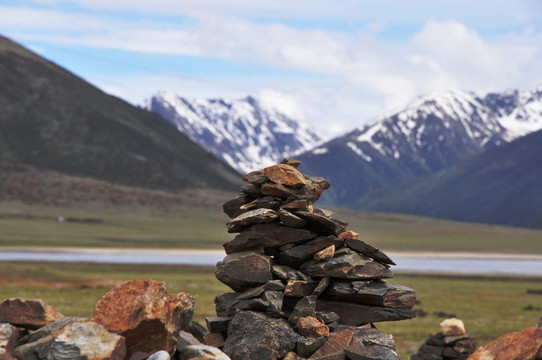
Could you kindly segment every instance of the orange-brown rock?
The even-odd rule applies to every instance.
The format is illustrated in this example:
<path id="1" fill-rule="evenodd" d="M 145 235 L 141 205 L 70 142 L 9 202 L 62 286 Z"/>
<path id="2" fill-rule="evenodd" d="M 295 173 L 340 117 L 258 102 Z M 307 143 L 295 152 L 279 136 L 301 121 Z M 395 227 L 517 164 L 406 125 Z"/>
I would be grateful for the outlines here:
<path id="1" fill-rule="evenodd" d="M 502 336 L 475 351 L 473 354 L 468 357 L 468 360 L 484 360 L 488 359 L 495 360 L 508 360 L 512 359 L 531 360 L 539 359 L 542 354 L 542 328 L 530 327 L 517 332 L 509 333 Z"/>
<path id="2" fill-rule="evenodd" d="M 354 334 L 351 330 L 346 329 L 338 332 L 333 333 L 329 336 L 328 341 L 313 354 L 309 359 L 314 360 L 341 360 L 345 359 L 345 348 L 347 348 L 350 343 L 352 339 Z"/>
<path id="3" fill-rule="evenodd" d="M 302 317 L 297 321 L 296 326 L 297 332 L 301 335 L 310 338 L 317 338 L 321 336 L 327 337 L 330 333 L 329 331 L 329 327 L 324 324 L 314 317 L 310 316 L 305 316 L 307 317 Z"/>
<path id="4" fill-rule="evenodd" d="M 308 184 L 305 178 L 297 169 L 290 165 L 284 164 L 278 164 L 272 166 L 266 167 L 263 171 L 263 175 L 273 182 L 277 184 L 298 188 Z"/>
<path id="5" fill-rule="evenodd" d="M 359 234 L 353 231 L 346 231 L 341 233 L 337 236 L 340 238 L 347 239 L 359 239 Z"/>
<path id="6" fill-rule="evenodd" d="M 194 300 L 192 295 L 184 293 L 173 295 L 168 294 L 164 283 L 152 280 L 131 280 L 123 283 L 115 287 L 98 301 L 92 320 L 104 326 L 107 330 L 121 335 L 126 338 L 127 358 L 133 353 L 139 351 L 145 353 L 153 353 L 160 350 L 165 350 L 173 354 L 177 340 L 176 334 L 190 324 L 194 311 Z"/>
<path id="7" fill-rule="evenodd" d="M 52 306 L 40 299 L 9 298 L 0 303 L 0 323 L 9 323 L 24 328 L 34 330 L 56 321 L 62 318 L 64 316 Z"/>

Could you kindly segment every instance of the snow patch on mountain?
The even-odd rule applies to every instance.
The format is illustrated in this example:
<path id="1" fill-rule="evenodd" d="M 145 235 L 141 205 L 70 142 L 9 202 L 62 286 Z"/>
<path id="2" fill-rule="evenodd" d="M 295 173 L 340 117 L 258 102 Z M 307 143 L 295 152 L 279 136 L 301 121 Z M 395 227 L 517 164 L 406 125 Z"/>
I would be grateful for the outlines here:
<path id="1" fill-rule="evenodd" d="M 144 102 L 143 107 L 160 115 L 173 124 L 177 129 L 185 134 L 192 140 L 218 157 L 240 172 L 244 173 L 271 165 L 285 157 L 291 157 L 315 147 L 324 141 L 324 137 L 307 125 L 289 118 L 276 109 L 271 108 L 267 105 L 263 107 L 253 96 L 235 100 L 219 99 L 204 99 L 190 100 L 167 91 L 160 91 L 156 95 Z"/>

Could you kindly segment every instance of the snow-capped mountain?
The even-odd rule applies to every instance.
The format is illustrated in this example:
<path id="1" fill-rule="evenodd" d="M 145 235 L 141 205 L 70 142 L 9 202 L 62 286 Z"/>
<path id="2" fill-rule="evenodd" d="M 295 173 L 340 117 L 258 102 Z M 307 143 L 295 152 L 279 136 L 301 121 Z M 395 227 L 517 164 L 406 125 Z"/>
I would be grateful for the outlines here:
<path id="1" fill-rule="evenodd" d="M 190 100 L 166 91 L 161 91 L 144 103 L 143 107 L 160 115 L 170 122 L 193 141 L 214 154 L 239 172 L 244 173 L 271 165 L 285 157 L 290 157 L 313 148 L 323 141 L 323 137 L 306 125 L 289 118 L 275 109 L 263 107 L 253 96 L 231 101 L 222 99 L 208 100 Z"/>
<path id="2" fill-rule="evenodd" d="M 481 97 L 457 90 L 431 94 L 417 99 L 398 111 L 389 112 L 379 116 L 369 123 L 339 138 L 334 139 L 298 157 L 303 163 L 301 169 L 312 175 L 316 174 L 328 178 L 336 190 L 330 189 L 324 201 L 344 206 L 352 205 L 367 192 L 381 187 L 439 171 L 455 163 L 459 160 L 481 152 L 542 128 L 542 88 L 532 91 L 510 91 L 502 93 L 494 93 Z"/>

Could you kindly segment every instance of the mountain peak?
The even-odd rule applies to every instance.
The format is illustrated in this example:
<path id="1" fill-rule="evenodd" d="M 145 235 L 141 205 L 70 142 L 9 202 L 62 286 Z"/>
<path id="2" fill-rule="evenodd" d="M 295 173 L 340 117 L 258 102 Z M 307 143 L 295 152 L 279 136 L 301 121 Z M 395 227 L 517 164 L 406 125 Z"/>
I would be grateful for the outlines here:
<path id="1" fill-rule="evenodd" d="M 189 100 L 169 92 L 161 91 L 143 104 L 144 107 L 162 116 L 192 140 L 208 150 L 237 170 L 242 173 L 274 164 L 284 158 L 307 150 L 315 146 L 322 141 L 323 137 L 307 126 L 288 117 L 275 108 L 263 107 L 257 99 L 251 96 L 234 100 L 217 99 L 209 100 Z"/>

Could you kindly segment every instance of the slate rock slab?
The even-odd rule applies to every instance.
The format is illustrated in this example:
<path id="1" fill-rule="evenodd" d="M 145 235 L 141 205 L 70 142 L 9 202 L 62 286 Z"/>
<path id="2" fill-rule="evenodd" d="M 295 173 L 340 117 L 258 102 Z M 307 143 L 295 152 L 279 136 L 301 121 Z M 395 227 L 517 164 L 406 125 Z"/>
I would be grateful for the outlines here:
<path id="1" fill-rule="evenodd" d="M 21 345 L 14 349 L 13 354 L 18 360 L 28 360 L 32 359 L 41 360 L 74 360 L 78 359 L 95 360 L 124 360 L 126 353 L 126 347 L 125 340 L 122 336 L 109 332 L 101 325 L 89 320 L 73 320 L 65 323 L 61 326 L 52 327 L 45 331 L 39 333 L 45 337 L 34 336 L 27 338 L 32 340 Z"/>
<path id="2" fill-rule="evenodd" d="M 272 264 L 272 259 L 267 256 L 248 251 L 228 255 L 221 261 L 217 263 L 217 267 L 215 271 L 215 275 L 217 279 L 237 292 L 242 292 L 250 288 L 264 284 L 273 279 L 271 270 Z"/>
<path id="3" fill-rule="evenodd" d="M 416 294 L 414 290 L 405 286 L 389 283 L 382 281 L 353 281 L 335 280 L 327 288 L 325 293 L 331 297 L 332 299 L 370 305 L 409 310 L 413 308 L 416 298 Z"/>
<path id="4" fill-rule="evenodd" d="M 0 304 L 0 323 L 9 323 L 13 325 L 27 329 L 34 330 L 61 319 L 64 316 L 52 306 L 40 299 L 9 298 L 4 300 Z"/>
<path id="5" fill-rule="evenodd" d="M 334 301 L 322 300 L 318 299 L 316 305 L 316 311 L 329 311 L 337 313 L 340 318 L 339 323 L 341 324 L 359 326 L 375 322 L 392 321 L 404 320 L 414 318 L 415 314 L 411 311 L 407 310 L 395 309 L 373 306 Z"/>
<path id="6" fill-rule="evenodd" d="M 288 352 L 294 350 L 297 341 L 300 337 L 288 324 L 285 320 L 278 318 L 273 318 L 260 313 L 249 311 L 239 311 L 231 321 L 228 330 L 228 336 L 222 350 L 233 360 L 259 359 L 264 360 L 271 360 L 280 359 L 285 356 Z"/>
<path id="7" fill-rule="evenodd" d="M 278 214 L 275 210 L 263 208 L 258 209 L 250 210 L 234 218 L 227 224 L 228 232 L 232 233 L 239 232 L 252 225 L 256 224 L 267 223 L 272 222 L 278 219 Z"/>

